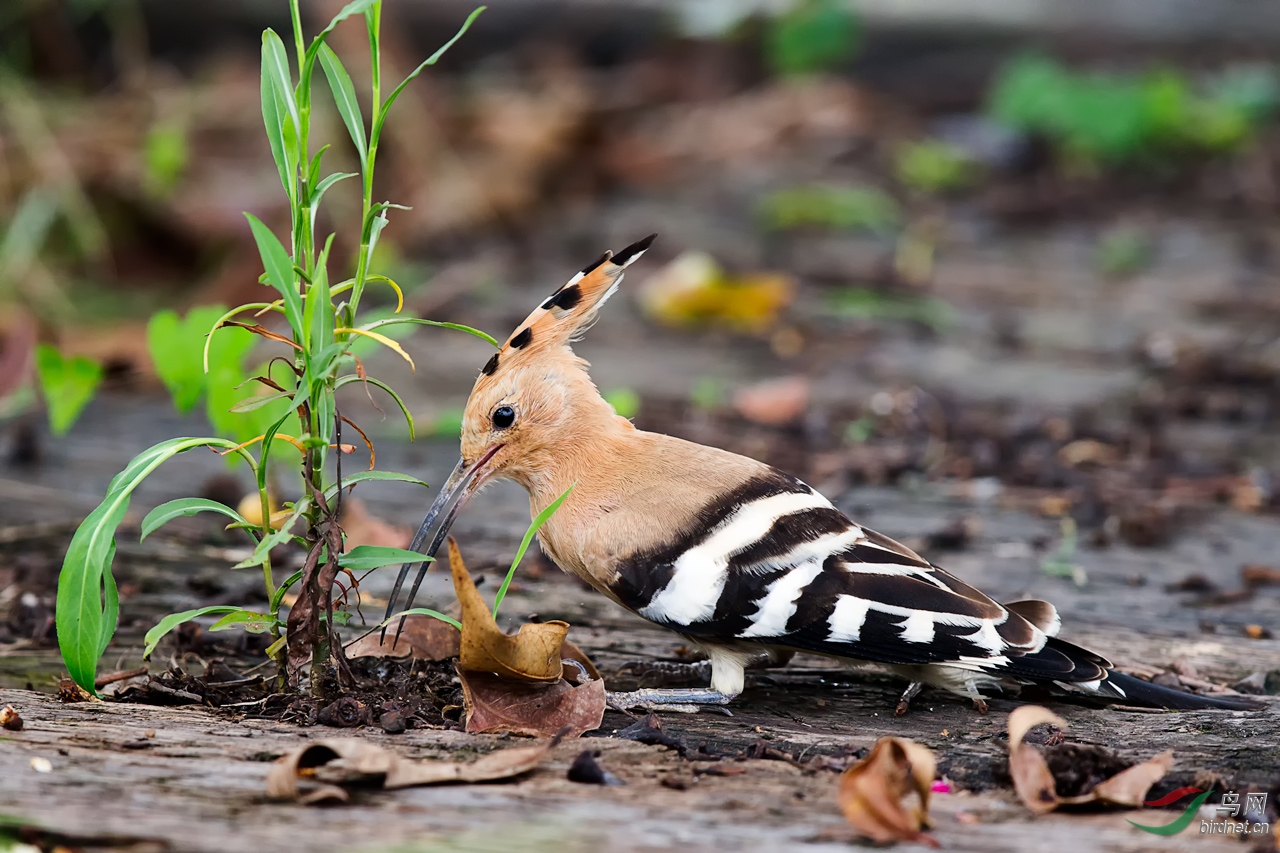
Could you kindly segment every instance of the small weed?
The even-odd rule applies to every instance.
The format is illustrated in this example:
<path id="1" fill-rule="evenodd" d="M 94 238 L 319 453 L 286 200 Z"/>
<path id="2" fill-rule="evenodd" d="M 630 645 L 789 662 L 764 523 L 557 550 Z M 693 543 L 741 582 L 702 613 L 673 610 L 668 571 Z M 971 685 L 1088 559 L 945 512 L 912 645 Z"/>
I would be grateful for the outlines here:
<path id="1" fill-rule="evenodd" d="M 1098 270 L 1108 277 L 1117 279 L 1135 275 L 1150 265 L 1153 255 L 1153 247 L 1145 235 L 1128 229 L 1120 229 L 1106 233 L 1098 243 L 1095 255 L 1095 264 Z"/>
<path id="2" fill-rule="evenodd" d="M 345 623 L 350 614 L 335 608 L 332 592 L 338 574 L 423 559 L 422 555 L 399 548 L 360 545 L 347 551 L 339 521 L 343 496 L 351 486 L 366 480 L 392 480 L 426 486 L 416 477 L 373 469 L 374 447 L 365 432 L 338 409 L 336 390 L 355 381 L 382 390 L 398 405 L 413 436 L 413 421 L 405 404 L 388 384 L 368 375 L 355 350 L 361 341 L 388 348 L 413 368 L 413 359 L 386 330 L 398 324 L 439 326 L 464 331 L 498 345 L 490 336 L 468 327 L 398 315 L 404 298 L 397 282 L 369 268 L 393 203 L 373 201 L 375 155 L 389 110 L 409 82 L 437 59 L 464 33 L 481 10 L 474 12 L 454 37 L 386 95 L 381 80 L 381 0 L 351 0 L 309 44 L 303 34 L 299 0 L 290 0 L 296 70 L 280 37 L 268 28 L 262 38 L 261 107 L 269 144 L 293 216 L 284 242 L 256 217 L 246 214 L 265 272 L 261 279 L 271 290 L 265 300 L 236 307 L 198 309 L 181 318 L 169 311 L 156 315 L 148 326 L 148 343 L 160 376 L 180 409 L 190 410 L 202 399 L 218 437 L 174 438 L 143 451 L 112 482 L 105 498 L 74 533 L 59 578 L 56 608 L 58 642 L 74 682 L 92 693 L 97 665 L 116 629 L 120 601 L 112 572 L 116 533 L 138 485 L 163 462 L 200 446 L 245 463 L 255 478 L 258 506 L 252 522 L 231 507 L 201 498 L 181 498 L 154 508 L 141 522 L 143 538 L 174 518 L 208 512 L 221 514 L 254 539 L 253 553 L 234 568 L 259 567 L 268 603 L 264 613 L 231 606 L 211 606 L 168 615 L 145 635 L 148 656 L 167 632 L 199 616 L 220 616 L 210 630 L 239 629 L 272 636 L 268 654 L 276 660 L 281 687 L 297 685 L 308 662 L 313 674 L 342 656 L 332 626 Z M 317 242 L 315 228 L 322 197 L 335 182 L 360 177 L 362 208 L 354 276 L 337 283 L 330 278 L 329 257 L 335 234 Z M 330 145 L 311 151 L 312 83 L 319 65 L 356 152 L 361 172 L 323 174 L 322 159 Z M 46 351 L 42 376 L 55 426 L 68 421 L 91 392 L 95 369 Z M 325 39 L 340 22 L 357 15 L 364 18 L 371 58 L 368 127 L 349 75 Z M 274 514 L 268 488 L 274 469 L 287 463 L 300 473 L 303 494 Z M 272 569 L 271 550 L 292 541 L 307 551 L 302 569 L 277 585 Z M 373 319 L 359 307 L 368 285 L 383 286 L 398 297 L 394 315 Z M 368 471 L 343 472 L 342 456 L 354 452 L 353 432 L 371 453 Z M 244 368 L 256 336 L 281 349 L 270 361 L 254 370 Z M 160 176 L 180 166 L 175 140 L 156 144 Z M 284 595 L 297 586 L 297 599 L 284 620 L 279 616 Z M 313 690 L 325 680 L 312 678 Z"/>
<path id="3" fill-rule="evenodd" d="M 1044 56 L 1026 55 L 1012 61 L 1000 73 L 989 96 L 988 111 L 997 120 L 1014 129 L 1040 134 L 1052 141 L 1067 160 L 1088 167 L 1113 166 L 1132 161 L 1157 159 L 1180 152 L 1208 154 L 1236 149 L 1255 136 L 1261 123 L 1272 115 L 1280 99 L 1280 84 L 1273 69 L 1257 66 L 1232 68 L 1205 86 L 1195 87 L 1183 73 L 1169 68 L 1136 73 L 1073 71 Z"/>
<path id="4" fill-rule="evenodd" d="M 860 24 L 848 0 L 798 0 L 791 7 L 770 22 L 766 35 L 766 56 L 776 73 L 786 76 L 802 75 L 831 70 L 841 65 L 855 54 L 860 40 Z"/>
<path id="5" fill-rule="evenodd" d="M 1040 567 L 1042 572 L 1051 576 L 1069 578 L 1078 586 L 1084 586 L 1087 582 L 1087 575 L 1084 569 L 1075 563 L 1078 541 L 1077 525 L 1072 517 L 1066 516 L 1061 519 L 1062 540 L 1056 550 L 1042 560 Z"/>
<path id="6" fill-rule="evenodd" d="M 925 193 L 938 194 L 956 191 L 972 185 L 978 177 L 978 167 L 959 146 L 936 140 L 925 140 L 904 144 L 897 150 L 894 164 L 896 177 L 905 186 Z"/>
<path id="7" fill-rule="evenodd" d="M 831 311 L 837 317 L 849 319 L 880 320 L 891 320 L 919 323 L 940 332 L 950 325 L 952 310 L 947 303 L 933 297 L 899 296 L 865 288 L 845 288 L 832 293 L 828 304 Z"/>
<path id="8" fill-rule="evenodd" d="M 868 187 L 845 188 L 822 186 L 808 186 L 776 191 L 765 198 L 759 208 L 760 217 L 766 226 L 775 229 L 785 229 L 812 225 L 853 230 L 866 230 L 884 236 L 892 234 L 901 224 L 902 212 L 896 200 L 879 189 Z"/>

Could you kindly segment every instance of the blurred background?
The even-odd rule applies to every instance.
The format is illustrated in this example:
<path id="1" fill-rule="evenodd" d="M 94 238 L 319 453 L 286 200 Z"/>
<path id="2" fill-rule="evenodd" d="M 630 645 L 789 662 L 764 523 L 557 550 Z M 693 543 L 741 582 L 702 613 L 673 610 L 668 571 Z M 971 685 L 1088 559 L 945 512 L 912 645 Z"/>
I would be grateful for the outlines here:
<path id="1" fill-rule="evenodd" d="M 503 339 L 532 307 L 588 261 L 655 231 L 660 237 L 579 348 L 614 407 L 641 426 L 752 454 L 804 477 L 895 536 L 911 533 L 910 514 L 878 518 L 867 488 L 1022 511 L 1046 522 L 1018 529 L 1046 573 L 1079 571 L 1053 547 L 1168 546 L 1217 506 L 1264 518 L 1280 507 L 1280 342 L 1280 7 L 1265 0 L 948 0 L 494 0 L 469 33 L 396 104 L 380 154 L 376 196 L 396 203 L 373 265 L 401 283 L 412 314 L 475 325 Z M 10 0 L 0 10 L 0 545 L 0 570 L 51 581 L 68 535 L 131 454 L 170 435 L 205 433 L 211 408 L 176 414 L 147 352 L 147 323 L 153 312 L 260 300 L 260 263 L 242 213 L 250 210 L 280 232 L 288 216 L 258 111 L 260 31 L 290 29 L 284 0 Z M 368 355 L 369 369 L 400 389 L 420 425 L 411 447 L 402 422 L 352 390 L 348 409 L 379 443 L 379 464 L 440 480 L 453 461 L 461 406 L 488 351 L 479 340 L 431 329 L 405 340 L 416 374 L 392 353 Z M 470 4 L 392 0 L 384 9 L 385 76 L 397 79 L 453 35 Z M 244 492 L 215 457 L 177 462 L 140 492 L 139 507 L 200 489 L 235 500 Z M 491 535 L 476 561 L 499 563 L 528 521 L 521 494 L 503 490 L 467 523 Z M 65 376 L 86 375 L 83 412 L 46 411 L 35 353 L 40 343 L 56 346 Z M 335 266 L 351 267 L 360 196 L 353 181 L 333 187 L 320 229 L 335 231 Z M 426 497 L 368 489 L 373 522 L 390 524 L 395 542 L 426 507 Z M 315 137 L 335 143 L 326 165 L 351 170 L 355 157 L 323 84 L 317 84 Z M 330 37 L 363 93 L 368 78 L 364 27 L 352 20 Z M 313 33 L 343 5 L 337 0 L 307 0 L 303 12 Z M 972 532 L 962 511 L 935 542 L 961 544 Z"/>

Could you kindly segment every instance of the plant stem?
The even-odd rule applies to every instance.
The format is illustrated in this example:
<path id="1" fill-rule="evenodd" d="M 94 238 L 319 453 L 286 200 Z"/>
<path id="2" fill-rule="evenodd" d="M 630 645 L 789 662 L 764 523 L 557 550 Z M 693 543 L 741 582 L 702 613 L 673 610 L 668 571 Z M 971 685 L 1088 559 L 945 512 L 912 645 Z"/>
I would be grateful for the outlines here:
<path id="1" fill-rule="evenodd" d="M 371 52 L 371 117 L 369 142 L 363 167 L 362 208 L 361 222 L 362 226 L 361 239 L 356 271 L 350 299 L 350 311 L 353 319 L 357 312 L 368 270 L 369 245 L 372 232 L 371 210 L 372 205 L 374 170 L 382 122 L 379 115 L 381 111 L 380 52 L 380 27 L 382 3 L 377 1 L 370 9 L 368 23 Z"/>

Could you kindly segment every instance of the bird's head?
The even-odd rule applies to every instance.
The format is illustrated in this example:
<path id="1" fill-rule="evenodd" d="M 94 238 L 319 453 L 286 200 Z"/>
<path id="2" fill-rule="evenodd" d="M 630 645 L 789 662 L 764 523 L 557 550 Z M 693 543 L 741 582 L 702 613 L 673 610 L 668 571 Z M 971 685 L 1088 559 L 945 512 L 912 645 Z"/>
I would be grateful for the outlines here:
<path id="1" fill-rule="evenodd" d="M 558 457 L 563 458 L 604 429 L 622 426 L 610 405 L 600 397 L 588 374 L 585 362 L 573 353 L 571 346 L 594 322 L 602 305 L 616 290 L 627 267 L 639 259 L 657 235 L 651 235 L 616 254 L 607 252 L 544 300 L 513 332 L 500 349 L 484 364 L 467 403 L 462 423 L 460 460 L 429 511 L 414 541 L 414 550 L 421 546 L 440 513 L 457 497 L 426 553 L 433 556 L 460 508 L 486 483 L 505 478 L 513 479 L 533 490 Z M 408 566 L 401 571 L 402 582 Z"/>

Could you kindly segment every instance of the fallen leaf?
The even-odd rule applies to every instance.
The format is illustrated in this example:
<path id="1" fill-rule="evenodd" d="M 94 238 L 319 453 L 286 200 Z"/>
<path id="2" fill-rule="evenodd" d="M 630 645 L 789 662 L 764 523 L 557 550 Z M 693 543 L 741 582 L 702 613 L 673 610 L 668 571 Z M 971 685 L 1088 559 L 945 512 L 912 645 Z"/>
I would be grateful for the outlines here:
<path id="1" fill-rule="evenodd" d="M 270 769 L 267 779 L 267 795 L 269 799 L 294 801 L 306 804 L 325 802 L 346 802 L 349 796 L 343 787 L 330 781 L 310 782 L 304 793 L 298 785 L 300 777 L 316 775 L 316 770 L 323 767 L 326 780 L 366 783 L 371 778 L 381 777 L 383 789 L 391 789 L 441 783 L 474 783 L 508 778 L 527 772 L 537 766 L 558 742 L 554 740 L 533 746 L 499 750 L 470 763 L 439 761 L 412 761 L 386 749 L 358 739 L 326 739 L 306 745 L 278 759 Z"/>
<path id="2" fill-rule="evenodd" d="M 461 633 L 451 625 L 433 617 L 420 614 L 412 614 L 405 617 L 403 627 L 397 640 L 394 631 L 375 631 L 361 637 L 345 648 L 347 658 L 379 657 L 436 661 L 449 659 L 458 656 L 460 649 Z"/>
<path id="3" fill-rule="evenodd" d="M 734 395 L 733 404 L 736 411 L 748 420 L 762 425 L 779 426 L 794 422 L 803 415 L 809 403 L 811 386 L 808 378 L 794 376 L 765 381 L 740 390 Z"/>
<path id="4" fill-rule="evenodd" d="M 1028 731 L 1037 725 L 1047 723 L 1062 729 L 1067 727 L 1065 721 L 1042 706 L 1026 705 L 1016 708 L 1010 715 L 1007 723 L 1009 738 L 1009 767 L 1016 794 L 1033 813 L 1042 814 L 1054 810 L 1059 803 L 1055 781 L 1044 758 L 1038 750 L 1023 741 Z"/>
<path id="5" fill-rule="evenodd" d="M 1093 439 L 1078 439 L 1063 446 L 1058 452 L 1058 459 L 1066 467 L 1074 468 L 1089 465 L 1107 466 L 1112 465 L 1119 461 L 1120 453 L 1115 447 Z"/>
<path id="6" fill-rule="evenodd" d="M 23 729 L 24 725 L 24 721 L 16 709 L 11 705 L 5 705 L 0 711 L 0 727 L 13 731 L 19 731 Z"/>
<path id="7" fill-rule="evenodd" d="M 605 708 L 605 690 L 603 681 L 598 679 L 574 686 L 562 680 L 549 684 L 511 681 L 489 673 L 466 671 L 459 667 L 459 675 L 462 686 L 467 732 L 488 733 L 508 732 L 531 736 L 551 736 L 568 729 L 564 736 L 577 737 L 602 725 Z"/>
<path id="8" fill-rule="evenodd" d="M 463 562 L 455 540 L 450 537 L 449 544 L 450 567 L 456 594 L 461 607 L 462 617 L 459 669 L 463 671 L 490 673 L 518 681 L 555 682 L 562 678 L 562 648 L 569 626 L 563 621 L 523 624 L 515 636 L 507 635 L 499 629 L 488 606 L 479 593 Z"/>
<path id="9" fill-rule="evenodd" d="M 1172 751 L 1166 751 L 1144 762 L 1132 766 L 1101 782 L 1090 790 L 1075 796 L 1061 798 L 1057 793 L 1057 783 L 1043 755 L 1033 746 L 1023 740 L 1032 727 L 1047 723 L 1065 731 L 1068 723 L 1042 706 L 1026 705 L 1016 709 L 1009 715 L 1008 726 L 1010 757 L 1010 772 L 1016 792 L 1024 804 L 1036 814 L 1044 814 L 1062 805 L 1079 805 L 1093 802 L 1137 808 L 1141 806 L 1149 789 L 1172 768 L 1174 760 Z"/>
<path id="10" fill-rule="evenodd" d="M 407 549 L 412 539 L 412 530 L 390 524 L 370 514 L 361 500 L 344 495 L 340 522 L 346 537 L 346 551 L 360 545 L 402 548 Z"/>
<path id="11" fill-rule="evenodd" d="M 790 276 L 777 273 L 758 273 L 740 276 L 729 276 L 709 254 L 702 252 L 685 252 L 649 279 L 641 289 L 639 297 L 642 308 L 648 316 L 666 325 L 687 326 L 710 324 L 725 326 L 737 331 L 760 333 L 773 326 L 782 310 L 791 302 L 796 284 Z"/>
<path id="12" fill-rule="evenodd" d="M 1280 568 L 1257 564 L 1245 564 L 1241 570 L 1242 580 L 1246 587 L 1252 587 L 1268 585 L 1275 585 L 1280 586 Z"/>
<path id="13" fill-rule="evenodd" d="M 867 757 L 846 770 L 841 776 L 838 793 L 840 806 L 846 818 L 856 831 L 876 842 L 914 841 L 937 847 L 937 840 L 922 830 L 929 825 L 927 813 L 931 787 L 936 775 L 936 763 L 931 750 L 913 741 L 890 737 L 879 739 Z M 902 799 L 912 791 L 919 797 L 919 804 L 909 811 L 903 806 Z"/>

